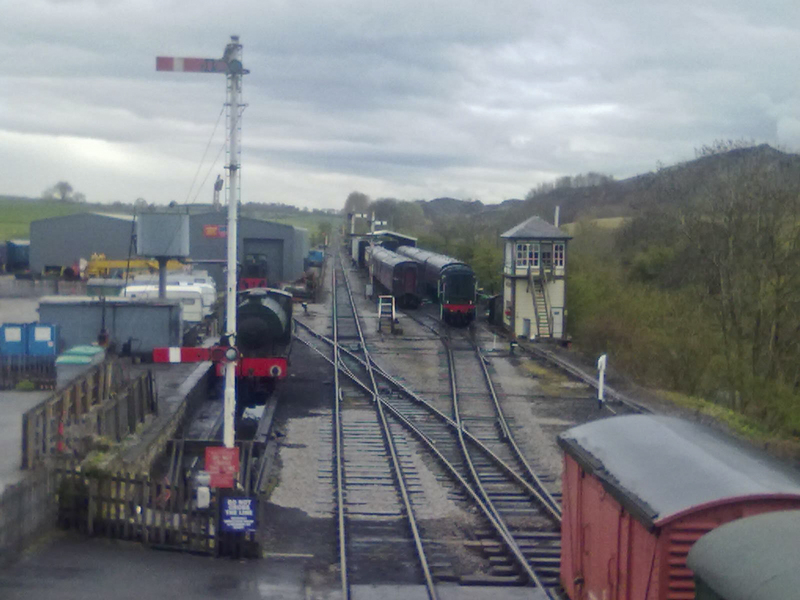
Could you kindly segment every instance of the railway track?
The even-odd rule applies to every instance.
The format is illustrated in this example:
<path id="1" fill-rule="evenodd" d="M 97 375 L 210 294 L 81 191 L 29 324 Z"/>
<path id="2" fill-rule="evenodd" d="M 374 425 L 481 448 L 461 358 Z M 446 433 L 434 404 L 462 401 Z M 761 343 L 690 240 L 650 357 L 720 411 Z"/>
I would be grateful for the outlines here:
<path id="1" fill-rule="evenodd" d="M 537 585 L 557 589 L 559 584 L 561 510 L 559 500 L 545 485 L 548 476 L 537 474 L 524 455 L 514 438 L 513 430 L 503 411 L 484 356 L 468 330 L 453 330 L 436 322 L 437 328 L 416 320 L 436 333 L 444 346 L 447 358 L 453 419 L 456 425 L 461 449 L 471 479 L 484 500 L 505 526 L 506 533 L 515 540 L 538 577 Z M 494 463 L 489 460 L 486 453 L 475 451 L 474 445 L 467 442 L 463 432 L 470 432 L 482 445 L 525 480 L 530 485 L 524 489 L 506 473 L 499 477 Z M 497 553 L 499 549 L 495 545 L 490 552 Z"/>
<path id="2" fill-rule="evenodd" d="M 478 539 L 471 542 L 481 548 L 489 565 L 487 576 L 461 578 L 462 583 L 529 584 L 541 588 L 547 597 L 554 598 L 560 595 L 558 588 L 559 527 L 560 511 L 557 501 L 546 491 L 536 477 L 520 475 L 526 461 L 499 456 L 487 446 L 488 439 L 484 442 L 461 423 L 459 415 L 452 419 L 412 392 L 375 365 L 367 351 L 362 357 L 346 347 L 346 338 L 339 344 L 336 330 L 344 318 L 337 310 L 334 320 L 334 340 L 301 326 L 308 334 L 329 344 L 334 350 L 337 385 L 340 371 L 373 399 L 376 406 L 381 408 L 408 431 L 412 432 L 423 446 L 438 459 L 448 476 L 457 483 L 462 497 L 478 509 L 486 524 L 474 533 Z M 348 314 L 357 319 L 354 302 Z M 429 596 L 434 598 L 435 588 L 428 583 Z M 366 350 L 362 335 L 358 342 L 361 350 Z M 318 346 L 301 339 L 322 354 Z M 337 290 L 335 297 L 338 304 L 342 294 Z M 344 530 L 343 521 L 340 515 L 340 530 Z M 336 478 L 348 479 L 346 473 Z M 343 556 L 347 548 L 343 546 L 340 550 Z M 420 556 L 424 556 L 420 541 Z M 480 421 L 485 415 L 478 415 Z"/>
<path id="3" fill-rule="evenodd" d="M 390 426 L 382 403 L 378 401 L 378 387 L 371 369 L 355 305 L 344 270 L 339 263 L 332 272 L 333 300 L 332 314 L 335 403 L 334 413 L 335 471 L 342 597 L 351 598 L 351 574 L 358 583 L 360 573 L 379 574 L 383 581 L 408 583 L 422 580 L 431 600 L 435 600 L 437 595 L 409 492 L 409 461 L 402 462 L 394 432 Z M 357 340 L 363 353 L 370 384 L 361 395 L 347 402 L 339 378 L 342 362 L 339 347 L 340 340 Z"/>

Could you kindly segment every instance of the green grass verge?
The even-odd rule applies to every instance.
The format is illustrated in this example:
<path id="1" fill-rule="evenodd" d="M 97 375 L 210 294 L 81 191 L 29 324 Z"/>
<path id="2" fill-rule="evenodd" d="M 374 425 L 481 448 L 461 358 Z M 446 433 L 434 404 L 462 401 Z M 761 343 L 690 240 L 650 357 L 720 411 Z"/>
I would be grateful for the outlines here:
<path id="1" fill-rule="evenodd" d="M 668 391 L 660 391 L 663 396 L 677 405 L 710 417 L 724 424 L 736 434 L 768 450 L 773 454 L 787 459 L 796 460 L 800 459 L 800 438 L 783 433 L 779 433 L 770 430 L 762 423 L 752 418 L 704 399 Z"/>
<path id="2" fill-rule="evenodd" d="M 661 390 L 661 394 L 676 405 L 713 418 L 718 421 L 723 423 L 736 433 L 750 440 L 761 442 L 765 442 L 775 438 L 775 434 L 759 422 L 747 416 L 720 405 L 704 399 L 675 392 Z"/>

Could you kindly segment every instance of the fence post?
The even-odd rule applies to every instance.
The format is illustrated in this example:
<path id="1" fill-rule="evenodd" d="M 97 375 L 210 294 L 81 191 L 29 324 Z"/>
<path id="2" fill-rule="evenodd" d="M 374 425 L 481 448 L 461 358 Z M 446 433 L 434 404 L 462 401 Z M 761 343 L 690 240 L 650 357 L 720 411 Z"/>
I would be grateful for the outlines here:
<path id="1" fill-rule="evenodd" d="M 96 503 L 97 481 L 93 478 L 89 478 L 87 487 L 88 491 L 87 516 L 87 534 L 91 536 L 94 531 L 94 514 L 96 507 Z"/>
<path id="2" fill-rule="evenodd" d="M 22 460 L 21 469 L 31 469 L 33 457 L 32 446 L 32 423 L 33 419 L 30 418 L 30 410 L 24 413 L 22 417 Z"/>

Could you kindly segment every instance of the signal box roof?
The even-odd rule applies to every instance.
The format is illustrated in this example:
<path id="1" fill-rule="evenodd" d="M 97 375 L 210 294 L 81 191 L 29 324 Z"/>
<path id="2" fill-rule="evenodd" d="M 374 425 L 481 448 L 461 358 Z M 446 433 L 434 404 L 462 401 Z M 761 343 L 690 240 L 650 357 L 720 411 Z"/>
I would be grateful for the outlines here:
<path id="1" fill-rule="evenodd" d="M 775 497 L 800 499 L 800 473 L 762 452 L 746 446 L 730 437 L 696 423 L 670 417 L 646 415 L 634 415 L 599 420 L 570 429 L 559 436 L 558 444 L 587 471 L 602 482 L 604 488 L 645 525 L 650 528 L 659 527 L 678 517 L 696 510 L 756 497 L 761 498 Z"/>
<path id="2" fill-rule="evenodd" d="M 757 515 L 729 522 L 715 529 L 698 540 L 689 552 L 687 564 L 703 582 L 722 598 L 729 600 L 769 600 L 795 598 L 800 588 L 800 511 L 776 511 Z"/>
<path id="3" fill-rule="evenodd" d="M 538 216 L 534 216 L 510 229 L 501 235 L 502 238 L 513 239 L 542 239 L 565 240 L 573 237 Z"/>

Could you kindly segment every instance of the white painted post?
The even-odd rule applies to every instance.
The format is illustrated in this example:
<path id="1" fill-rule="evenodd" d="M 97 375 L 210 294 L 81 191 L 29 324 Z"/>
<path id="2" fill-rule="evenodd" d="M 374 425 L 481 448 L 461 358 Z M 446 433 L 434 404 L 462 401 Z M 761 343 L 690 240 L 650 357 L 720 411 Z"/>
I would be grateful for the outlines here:
<path id="1" fill-rule="evenodd" d="M 238 36 L 231 36 L 231 43 L 226 47 L 225 58 L 228 64 L 230 121 L 229 126 L 229 164 L 228 168 L 229 184 L 227 239 L 227 283 L 226 306 L 226 335 L 230 346 L 236 346 L 237 317 L 236 313 L 238 232 L 239 174 L 239 107 L 243 69 L 241 61 L 242 49 Z M 233 448 L 235 443 L 236 391 L 235 387 L 236 361 L 226 361 L 225 369 L 223 441 L 225 448 Z"/>
<path id="2" fill-rule="evenodd" d="M 597 368 L 599 372 L 598 377 L 598 407 L 601 408 L 604 401 L 604 377 L 607 364 L 607 355 L 603 353 L 598 359 L 597 364 Z"/>

